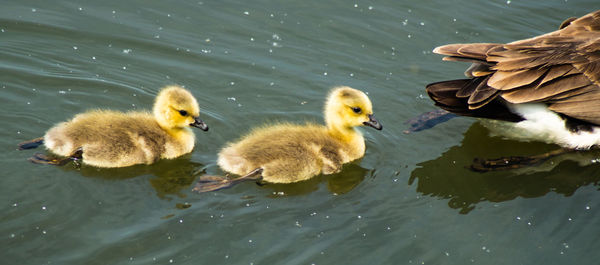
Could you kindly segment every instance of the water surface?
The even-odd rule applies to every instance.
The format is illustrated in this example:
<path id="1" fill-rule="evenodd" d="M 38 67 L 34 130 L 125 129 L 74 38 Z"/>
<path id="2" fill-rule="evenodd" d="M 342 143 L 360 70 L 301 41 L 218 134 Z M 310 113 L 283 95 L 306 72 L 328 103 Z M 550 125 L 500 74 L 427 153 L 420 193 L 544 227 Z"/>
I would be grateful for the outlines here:
<path id="1" fill-rule="evenodd" d="M 406 135 L 404 121 L 435 108 L 423 91 L 427 82 L 459 78 L 467 65 L 444 62 L 430 51 L 438 45 L 459 42 L 507 42 L 555 30 L 565 18 L 583 15 L 600 7 L 595 1 L 446 1 L 109 1 L 5 1 L 0 10 L 0 141 L 3 176 L 0 195 L 0 239 L 3 264 L 594 264 L 599 260 L 598 223 L 600 166 L 597 151 L 563 157 L 531 169 L 481 174 L 465 169 L 473 158 L 537 154 L 557 147 L 540 143 L 523 143 L 492 136 L 474 119 L 457 118 L 423 132 Z M 365 158 L 347 165 L 341 173 L 295 184 L 260 186 L 246 182 L 227 190 L 202 195 L 190 191 L 200 174 L 222 174 L 215 163 L 218 150 L 228 141 L 236 139 L 255 126 L 276 121 L 321 122 L 322 104 L 329 88 L 344 84 L 369 92 L 376 116 L 385 127 L 382 131 L 363 128 L 368 145 Z M 182 84 L 197 97 L 210 132 L 196 131 L 197 147 L 190 155 L 150 165 L 111 170 L 71 165 L 61 167 L 34 165 L 26 160 L 34 151 L 16 151 L 17 142 L 41 136 L 49 127 L 87 109 L 108 108 L 126 111 L 149 109 L 159 88 L 169 84 Z"/>

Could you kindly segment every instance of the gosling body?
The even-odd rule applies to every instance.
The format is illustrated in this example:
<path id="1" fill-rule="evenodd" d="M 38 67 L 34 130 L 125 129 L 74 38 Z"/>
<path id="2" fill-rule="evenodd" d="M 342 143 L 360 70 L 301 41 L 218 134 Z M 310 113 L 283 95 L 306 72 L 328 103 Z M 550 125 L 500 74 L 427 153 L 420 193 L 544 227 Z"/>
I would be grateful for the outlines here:
<path id="1" fill-rule="evenodd" d="M 196 100 L 189 91 L 177 86 L 170 86 L 161 90 L 155 101 L 153 112 L 121 112 L 109 110 L 94 110 L 79 114 L 70 120 L 58 124 L 47 131 L 43 138 L 43 142 L 47 149 L 53 153 L 63 157 L 71 157 L 75 154 L 82 158 L 84 164 L 99 167 L 124 167 L 139 164 L 150 164 L 162 159 L 172 159 L 192 151 L 195 143 L 195 136 L 190 126 L 197 127 L 203 130 L 208 130 L 207 126 L 198 118 L 199 108 Z M 38 163 L 46 159 L 42 156 L 38 156 Z"/>
<path id="2" fill-rule="evenodd" d="M 319 174 L 331 174 L 339 172 L 343 164 L 357 159 L 363 156 L 365 151 L 364 139 L 361 133 L 353 129 L 346 135 L 339 135 L 334 132 L 330 132 L 327 127 L 315 124 L 298 125 L 297 124 L 279 124 L 255 130 L 240 141 L 229 145 L 219 153 L 218 165 L 224 170 L 237 175 L 244 175 L 258 168 L 262 168 L 262 180 L 273 183 L 290 183 L 305 180 Z"/>
<path id="3" fill-rule="evenodd" d="M 220 151 L 217 163 L 223 170 L 233 174 L 243 176 L 232 180 L 215 178 L 209 176 L 202 178 L 194 190 L 203 192 L 215 190 L 224 188 L 244 180 L 259 180 L 271 183 L 291 183 L 306 180 L 320 174 L 330 174 L 339 172 L 344 164 L 362 157 L 365 152 L 365 144 L 363 136 L 355 127 L 365 125 L 381 130 L 382 126 L 373 116 L 371 101 L 363 92 L 349 87 L 337 87 L 330 92 L 325 108 L 325 116 L 326 126 L 309 123 L 303 125 L 287 123 L 283 123 L 257 128 L 236 142 L 230 143 Z"/>

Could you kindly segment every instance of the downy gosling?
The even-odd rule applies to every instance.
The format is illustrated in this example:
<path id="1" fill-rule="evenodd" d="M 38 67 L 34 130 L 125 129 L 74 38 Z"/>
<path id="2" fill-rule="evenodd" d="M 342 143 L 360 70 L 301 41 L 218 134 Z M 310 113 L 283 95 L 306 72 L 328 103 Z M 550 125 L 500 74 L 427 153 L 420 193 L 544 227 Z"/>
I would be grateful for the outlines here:
<path id="1" fill-rule="evenodd" d="M 318 174 L 331 174 L 339 172 L 344 164 L 362 157 L 365 152 L 365 142 L 362 134 L 354 127 L 366 125 L 381 131 L 382 125 L 373 117 L 372 104 L 366 94 L 350 87 L 343 86 L 334 88 L 329 94 L 325 106 L 324 114 L 326 125 L 310 124 L 300 125 L 289 123 L 284 123 L 256 128 L 237 142 L 230 143 L 220 151 L 217 163 L 223 170 L 242 177 L 231 179 L 213 176 L 203 176 L 193 190 L 201 192 L 212 191 L 229 187 L 241 181 L 252 180 L 274 183 L 291 183 L 306 180 Z"/>
<path id="2" fill-rule="evenodd" d="M 40 154 L 33 155 L 30 161 L 37 163 L 61 165 L 71 160 L 82 159 L 83 164 L 105 168 L 125 167 L 137 164 L 151 164 L 161 159 L 172 159 L 192 151 L 195 141 L 195 136 L 190 126 L 207 131 L 208 127 L 199 117 L 199 106 L 193 95 L 187 90 L 178 86 L 167 86 L 160 91 L 155 100 L 152 113 L 145 111 L 137 111 L 123 112 L 108 110 L 93 110 L 78 114 L 71 120 L 60 123 L 49 129 L 43 137 L 19 144 L 21 149 L 31 149 L 43 144 L 48 150 L 62 158 L 51 157 Z"/>

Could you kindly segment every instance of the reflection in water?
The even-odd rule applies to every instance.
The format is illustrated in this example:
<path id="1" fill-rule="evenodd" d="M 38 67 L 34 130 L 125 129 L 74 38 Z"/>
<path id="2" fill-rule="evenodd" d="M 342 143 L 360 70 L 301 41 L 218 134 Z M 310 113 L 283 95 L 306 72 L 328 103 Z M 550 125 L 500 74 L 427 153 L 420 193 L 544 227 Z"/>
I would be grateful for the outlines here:
<path id="1" fill-rule="evenodd" d="M 180 197 L 185 197 L 185 194 L 180 192 L 184 189 L 188 190 L 195 179 L 201 172 L 203 165 L 190 161 L 191 154 L 188 154 L 176 159 L 163 159 L 151 165 L 138 165 L 122 168 L 100 168 L 84 165 L 78 166 L 71 163 L 63 167 L 66 170 L 79 170 L 82 175 L 88 177 L 100 178 L 110 180 L 121 180 L 144 175 L 153 175 L 149 180 L 151 185 L 155 190 L 158 197 L 162 199 L 171 199 L 168 195 L 174 195 Z"/>
<path id="2" fill-rule="evenodd" d="M 495 158 L 503 156 L 520 155 L 532 155 L 553 150 L 557 146 L 539 143 L 526 143 L 502 139 L 498 137 L 489 137 L 487 130 L 478 123 L 474 123 L 466 132 L 461 146 L 452 147 L 436 159 L 419 163 L 417 168 L 410 175 L 409 186 L 417 180 L 417 191 L 427 195 L 450 199 L 448 205 L 464 214 L 474 209 L 476 204 L 482 201 L 499 202 L 511 200 L 520 197 L 528 198 L 539 197 L 551 192 L 570 196 L 580 187 L 592 184 L 597 186 L 600 179 L 600 164 L 596 163 L 600 155 L 599 150 L 576 152 L 553 158 L 543 164 L 522 169 L 481 173 L 471 171 L 467 168 L 475 157 L 486 158 Z"/>
<path id="3" fill-rule="evenodd" d="M 280 184 L 266 183 L 263 187 L 273 191 L 271 195 L 273 197 L 291 195 L 300 195 L 310 193 L 318 189 L 321 182 L 326 181 L 329 191 L 335 194 L 343 194 L 348 192 L 355 188 L 365 177 L 370 171 L 359 166 L 357 162 L 355 162 L 344 165 L 342 171 L 336 174 L 328 175 L 320 175 L 301 182 L 286 184 Z"/>

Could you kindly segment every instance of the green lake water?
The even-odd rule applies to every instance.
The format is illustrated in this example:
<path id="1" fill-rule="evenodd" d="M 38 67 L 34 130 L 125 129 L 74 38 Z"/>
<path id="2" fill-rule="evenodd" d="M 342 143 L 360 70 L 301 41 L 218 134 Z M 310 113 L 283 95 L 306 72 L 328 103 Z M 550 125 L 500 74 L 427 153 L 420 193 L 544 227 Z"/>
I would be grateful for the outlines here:
<path id="1" fill-rule="evenodd" d="M 473 0 L 383 1 L 154 1 L 3 1 L 0 10 L 0 138 L 2 178 L 0 188 L 0 264 L 597 264 L 600 259 L 600 191 L 600 151 L 567 155 L 532 168 L 482 174 L 465 169 L 474 158 L 538 154 L 557 147 L 541 143 L 524 143 L 493 136 L 474 118 L 456 118 L 425 131 L 405 135 L 405 121 L 435 108 L 423 89 L 426 84 L 440 80 L 460 78 L 467 64 L 444 62 L 430 50 L 442 44 L 464 42 L 507 42 L 553 31 L 567 17 L 580 16 L 600 8 L 598 1 L 477 1 Z M 362 128 L 368 149 L 364 158 L 346 165 L 341 173 L 294 184 L 258 186 L 250 181 L 225 190 L 200 195 L 190 190 L 201 174 L 223 174 L 216 164 L 217 153 L 224 144 L 245 134 L 250 128 L 275 121 L 322 122 L 322 106 L 329 88 L 343 84 L 367 91 L 383 129 Z M 42 136 L 49 127 L 87 109 L 106 108 L 126 111 L 149 109 L 159 88 L 173 83 L 187 87 L 197 98 L 209 132 L 196 131 L 196 147 L 190 155 L 150 165 L 108 170 L 70 164 L 62 167 L 31 164 L 26 158 L 44 149 L 18 151 L 18 142 Z"/>

